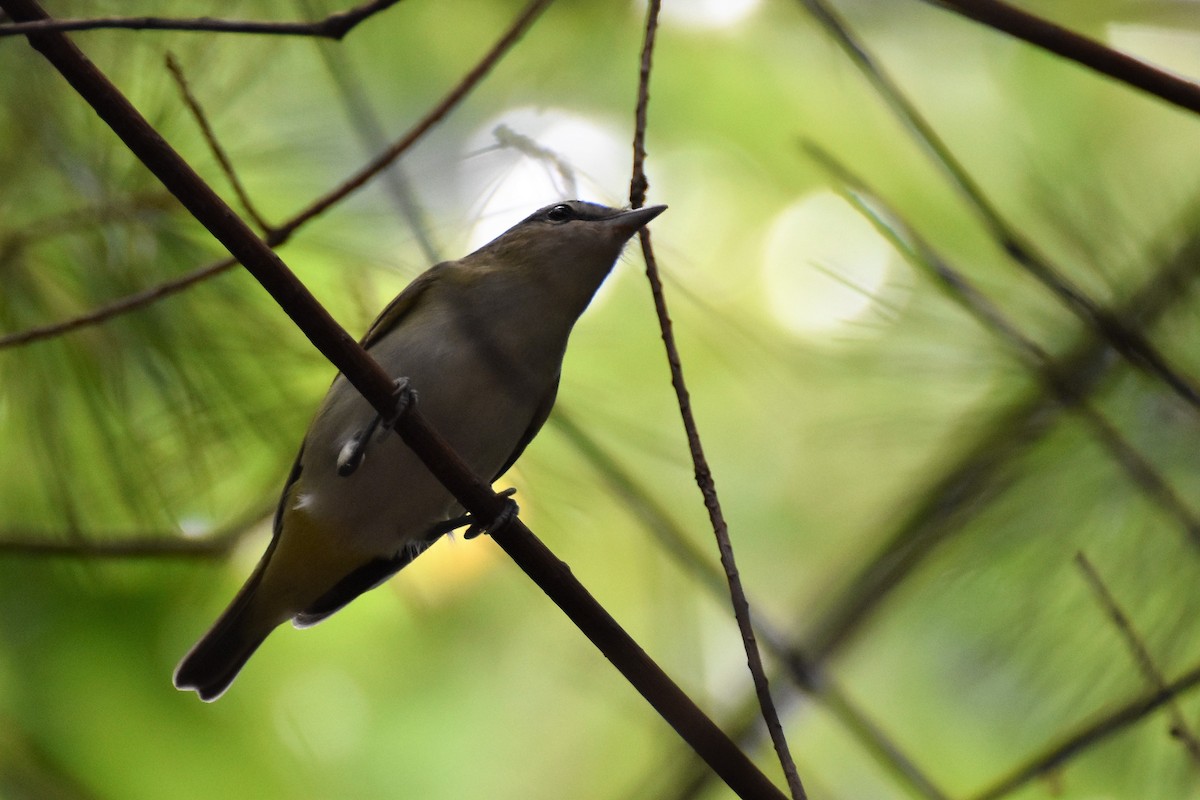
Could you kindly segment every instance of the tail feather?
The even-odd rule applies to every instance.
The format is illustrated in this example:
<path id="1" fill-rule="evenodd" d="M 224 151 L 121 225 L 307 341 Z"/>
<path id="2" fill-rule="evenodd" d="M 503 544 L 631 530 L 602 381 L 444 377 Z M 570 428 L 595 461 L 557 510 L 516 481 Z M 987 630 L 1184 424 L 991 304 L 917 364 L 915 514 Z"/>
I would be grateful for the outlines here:
<path id="1" fill-rule="evenodd" d="M 212 627 L 187 653 L 176 668 L 173 678 L 174 686 L 181 690 L 195 690 L 201 699 L 208 703 L 215 700 L 225 692 L 250 657 L 280 621 L 263 620 L 260 611 L 254 604 L 255 592 L 261 581 L 266 561 L 265 557 L 263 562 Z"/>

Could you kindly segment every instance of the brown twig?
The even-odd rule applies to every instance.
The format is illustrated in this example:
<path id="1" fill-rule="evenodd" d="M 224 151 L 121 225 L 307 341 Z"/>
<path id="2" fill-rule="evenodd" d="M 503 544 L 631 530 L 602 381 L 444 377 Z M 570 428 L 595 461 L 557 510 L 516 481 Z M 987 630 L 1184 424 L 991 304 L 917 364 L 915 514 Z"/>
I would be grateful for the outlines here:
<path id="1" fill-rule="evenodd" d="M 1027 336 L 980 290 L 959 270 L 954 268 L 859 177 L 825 150 L 810 142 L 804 142 L 805 150 L 843 184 L 843 195 L 879 232 L 889 240 L 909 263 L 927 275 L 986 329 L 1009 346 L 1055 398 L 1086 424 L 1095 440 L 1104 448 L 1135 485 L 1179 523 L 1185 535 L 1194 546 L 1200 547 L 1200 521 L 1163 475 L 1087 398 L 1086 393 L 1075 386 L 1065 368 L 1039 345 Z M 880 214 L 881 210 L 890 218 L 885 221 Z"/>
<path id="2" fill-rule="evenodd" d="M 83 541 L 77 538 L 57 541 L 48 539 L 46 534 L 19 534 L 9 531 L 0 533 L 0 556 L 102 559 L 168 558 L 203 559 L 225 557 L 237 542 L 264 520 L 269 519 L 273 509 L 258 512 L 213 534 L 200 538 L 186 538 L 178 534 L 170 534 L 93 538 Z"/>
<path id="3" fill-rule="evenodd" d="M 45 56 L 129 148 L 205 227 L 246 267 L 311 341 L 382 416 L 393 416 L 396 402 L 392 378 L 337 323 L 287 267 L 160 136 L 105 76 L 61 33 L 30 34 L 30 43 Z M 677 687 L 572 575 L 568 567 L 556 558 L 517 517 L 494 532 L 493 539 L 570 618 L 641 694 L 740 796 L 748 798 L 782 798 L 780 793 L 744 753 Z M 505 500 L 465 465 L 414 404 L 393 427 L 431 472 L 477 520 L 495 520 L 506 510 Z M 0 0 L 0 6 L 17 20 L 45 19 L 45 12 L 32 0 Z"/>
<path id="4" fill-rule="evenodd" d="M 101 29 L 153 30 L 317 37 L 340 40 L 364 20 L 396 4 L 401 0 L 372 0 L 349 10 L 331 14 L 320 20 L 309 22 L 277 22 L 230 20 L 208 18 L 176 19 L 151 17 L 101 18 L 69 20 L 48 20 L 12 23 L 0 25 L 0 37 L 22 35 L 41 32 L 83 31 Z"/>
<path id="5" fill-rule="evenodd" d="M 943 800 L 947 797 L 901 748 L 823 673 L 818 674 L 807 658 L 789 640 L 780 628 L 756 612 L 753 623 L 766 649 L 784 665 L 783 675 L 799 689 L 818 701 L 881 766 L 918 796 L 931 800 Z M 686 535 L 667 510 L 620 464 L 616 458 L 561 409 L 557 407 L 547 423 L 562 433 L 626 507 L 658 541 L 683 570 L 719 600 L 728 596 L 727 578 Z M 750 729 L 761 717 L 761 710 L 755 694 L 731 716 L 736 722 L 724 726 L 738 742 L 746 741 Z M 705 769 L 703 774 L 680 779 L 688 784 L 697 784 L 697 795 L 711 776 L 711 771 Z M 684 788 L 674 798 L 678 800 L 689 796 Z"/>
<path id="6" fill-rule="evenodd" d="M 1138 667 L 1151 689 L 1161 694 L 1168 693 L 1167 682 L 1135 628 L 1098 572 L 1081 550 L 1076 554 L 1075 561 L 1101 606 L 1112 620 L 1128 647 Z M 1172 696 L 1166 703 L 1171 722 L 1171 735 L 1181 741 L 1194 763 L 1200 766 L 1200 741 L 1191 730 L 1181 709 Z"/>
<path id="7" fill-rule="evenodd" d="M 806 795 L 787 742 L 770 690 L 751 619 L 750 607 L 741 583 L 732 545 L 712 474 L 706 459 L 694 417 L 653 248 L 649 231 L 643 228 L 639 233 L 647 274 L 665 348 L 672 382 L 676 395 L 698 484 L 710 519 L 728 584 L 735 617 L 741 634 L 749 668 L 763 717 L 793 799 L 804 800 Z M 650 0 L 641 55 L 633 148 L 633 172 L 630 188 L 630 202 L 635 209 L 644 205 L 648 184 L 644 169 L 646 155 L 645 140 L 651 69 L 660 0 Z"/>
<path id="8" fill-rule="evenodd" d="M 927 800 L 948 800 L 952 796 L 939 788 L 923 771 L 918 768 L 859 706 L 853 703 L 839 687 L 823 680 L 820 689 L 804 689 L 814 693 L 826 711 L 838 720 L 846 731 L 889 773 L 907 790 L 906 796 L 923 798 Z M 704 769 L 702 764 L 688 763 L 681 766 L 669 780 L 670 791 L 653 794 L 658 800 L 701 800 L 712 796 L 710 771 Z M 761 739 L 761 729 L 758 725 L 761 715 L 756 698 L 752 698 L 727 717 L 726 728 L 740 742 Z M 795 679 L 794 662 L 786 660 L 787 672 L 803 688 L 803 683 Z M 644 789 L 630 793 L 629 798 L 643 798 L 652 794 Z M 661 776 L 656 776 L 656 783 L 663 783 Z"/>
<path id="9" fill-rule="evenodd" d="M 316 48 L 337 91 L 338 96 L 365 153 L 382 152 L 388 145 L 390 137 L 380 115 L 363 87 L 363 81 L 344 49 L 328 42 L 319 42 Z M 426 214 L 408 176 L 400 163 L 394 163 L 380 175 L 381 188 L 391 200 L 412 234 L 415 242 L 427 263 L 433 264 L 445 260 L 430 229 Z M 302 0 L 302 7 L 309 8 L 312 4 L 311 0 Z"/>
<path id="10" fill-rule="evenodd" d="M 1012 793 L 1036 778 L 1051 773 L 1073 757 L 1137 723 L 1166 703 L 1200 686 L 1200 665 L 1196 665 L 1172 683 L 1136 699 L 1065 736 L 977 793 L 966 796 L 971 800 L 997 800 Z"/>
<path id="11" fill-rule="evenodd" d="M 897 513 L 901 523 L 885 536 L 874 553 L 830 602 L 809 630 L 805 650 L 815 662 L 822 663 L 846 644 L 896 586 L 912 573 L 937 546 L 981 512 L 1008 488 L 1013 463 L 1048 432 L 1067 408 L 1040 385 L 979 426 L 982 434 L 963 446 L 943 473 L 930 485 L 909 493 L 918 500 L 910 510 Z M 1195 265 L 1200 257 L 1200 237 L 1187 240 L 1115 313 L 1149 328 L 1186 294 L 1197 277 Z M 1061 377 L 1080 399 L 1095 392 L 1112 368 L 1111 348 L 1089 331 L 1082 332 L 1075 343 L 1058 360 Z"/>
<path id="12" fill-rule="evenodd" d="M 216 136 L 203 109 L 191 91 L 187 80 L 183 73 L 182 68 L 172 53 L 168 52 L 165 57 L 165 63 L 179 90 L 182 98 L 200 129 L 202 135 L 235 193 L 244 210 L 266 237 L 272 233 L 272 228 L 259 213 L 250 198 L 236 172 L 228 155 Z"/>
<path id="13" fill-rule="evenodd" d="M 237 265 L 236 259 L 226 258 L 143 290 L 120 298 L 86 313 L 66 320 L 28 328 L 0 337 L 0 349 L 28 344 L 37 341 L 55 337 L 97 324 L 135 310 L 172 295 L 223 272 Z"/>
<path id="14" fill-rule="evenodd" d="M 280 236 L 289 236 L 297 228 L 323 213 L 330 207 L 361 187 L 410 147 L 441 120 L 483 78 L 553 0 L 532 0 L 493 47 L 427 115 L 403 136 L 336 189 L 318 200 L 278 228 Z"/>
<path id="15" fill-rule="evenodd" d="M 1200 85 L 1167 72 L 1040 17 L 998 0 L 922 0 L 929 4 L 949 10 L 1065 58 L 1194 113 L 1200 113 Z"/>
<path id="16" fill-rule="evenodd" d="M 883 68 L 858 40 L 825 0 L 798 0 L 826 30 L 860 70 L 894 113 L 915 137 L 976 214 L 998 244 L 1016 264 L 1036 279 L 1069 310 L 1106 340 L 1134 366 L 1160 379 L 1196 410 L 1200 412 L 1200 389 L 1191 378 L 1180 371 L 1134 326 L 1121 317 L 1103 309 L 1067 278 L 1060 269 L 1041 253 L 1005 220 L 946 144 Z"/>
<path id="17" fill-rule="evenodd" d="M 382 153 L 337 187 L 316 200 L 270 232 L 264 241 L 272 248 L 281 247 L 302 226 L 361 187 L 385 169 L 418 141 L 439 122 L 468 94 L 515 43 L 551 0 L 533 0 L 475 66 L 420 120 Z M 0 336 L 0 349 L 28 344 L 101 323 L 169 296 L 236 266 L 236 259 L 225 259 L 117 300 L 71 319 L 34 327 Z"/>

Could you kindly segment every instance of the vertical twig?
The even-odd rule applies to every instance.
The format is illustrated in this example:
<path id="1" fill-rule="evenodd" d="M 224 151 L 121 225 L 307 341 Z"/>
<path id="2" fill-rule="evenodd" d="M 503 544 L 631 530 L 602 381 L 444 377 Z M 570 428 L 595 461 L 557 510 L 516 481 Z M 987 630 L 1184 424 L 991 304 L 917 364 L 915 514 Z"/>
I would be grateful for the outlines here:
<path id="1" fill-rule="evenodd" d="M 29 34 L 29 41 L 61 74 L 146 167 L 171 191 L 197 220 L 239 260 L 312 342 L 382 416 L 395 413 L 394 381 L 333 318 L 283 262 L 194 171 L 108 79 L 65 35 L 54 33 Z M 494 532 L 492 538 L 598 648 L 651 705 L 742 798 L 774 800 L 784 795 L 660 668 L 573 576 L 568 566 L 555 557 L 517 517 Z M 456 454 L 415 405 L 400 416 L 393 429 L 426 467 L 477 520 L 497 520 L 504 509 L 504 500 Z M 0 7 L 21 22 L 48 18 L 36 0 L 0 0 Z M 535 9 L 547 0 L 535 0 Z"/>
<path id="2" fill-rule="evenodd" d="M 788 746 L 770 690 L 751 619 L 750 607 L 741 583 L 728 530 L 711 471 L 704 454 L 697 425 L 694 418 L 653 249 L 649 231 L 643 228 L 639 233 L 648 278 L 659 322 L 670 371 L 694 467 L 696 481 L 701 491 L 717 543 L 721 562 L 727 579 L 735 617 L 742 639 L 755 690 L 766 726 L 794 800 L 803 800 L 807 797 Z M 648 186 L 644 169 L 649 85 L 660 0 L 650 0 L 641 55 L 633 150 L 633 172 L 630 188 L 630 202 L 635 209 L 644 205 Z"/>
<path id="3" fill-rule="evenodd" d="M 944 800 L 948 798 L 885 731 L 871 720 L 829 676 L 817 673 L 802 652 L 787 639 L 783 630 L 756 612 L 753 621 L 764 648 L 783 665 L 781 675 L 822 705 L 878 764 L 906 786 L 913 795 L 932 800 Z M 587 433 L 562 408 L 556 408 L 547 423 L 558 429 L 593 468 L 625 506 L 683 569 L 719 600 L 728 592 L 727 578 L 684 534 L 682 529 L 671 516 L 618 461 L 607 449 Z M 761 715 L 756 696 L 745 702 L 739 700 L 738 711 L 724 725 L 737 742 L 747 741 L 749 728 Z M 692 764 L 678 779 L 684 786 L 674 797 L 678 799 L 701 795 L 713 775 L 703 764 Z"/>

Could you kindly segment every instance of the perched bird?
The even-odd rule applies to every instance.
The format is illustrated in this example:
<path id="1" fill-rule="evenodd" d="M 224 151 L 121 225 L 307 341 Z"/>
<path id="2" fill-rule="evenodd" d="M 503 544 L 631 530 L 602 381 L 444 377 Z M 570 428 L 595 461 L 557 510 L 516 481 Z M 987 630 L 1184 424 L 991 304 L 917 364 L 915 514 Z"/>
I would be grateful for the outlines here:
<path id="1" fill-rule="evenodd" d="M 544 207 L 483 247 L 460 260 L 440 263 L 419 276 L 386 307 L 361 342 L 389 374 L 406 379 L 424 415 L 477 474 L 495 480 L 508 470 L 543 425 L 554 402 L 568 336 L 630 237 L 665 209 L 664 205 L 624 211 L 576 200 Z M 226 610 L 177 666 L 173 684 L 210 702 L 220 696 L 271 631 L 289 618 L 298 628 L 315 624 L 397 572 L 446 532 L 467 523 L 462 508 L 342 375 L 337 376 L 312 421 L 276 510 L 272 540 L 257 567 Z"/>

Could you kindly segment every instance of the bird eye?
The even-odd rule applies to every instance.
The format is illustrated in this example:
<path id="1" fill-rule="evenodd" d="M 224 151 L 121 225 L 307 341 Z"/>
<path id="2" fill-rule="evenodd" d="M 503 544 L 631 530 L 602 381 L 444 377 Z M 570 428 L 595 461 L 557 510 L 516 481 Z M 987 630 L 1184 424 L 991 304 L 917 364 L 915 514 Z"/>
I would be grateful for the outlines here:
<path id="1" fill-rule="evenodd" d="M 546 218 L 550 221 L 555 222 L 563 222 L 572 219 L 574 215 L 571 207 L 565 204 L 554 205 L 546 214 Z"/>

